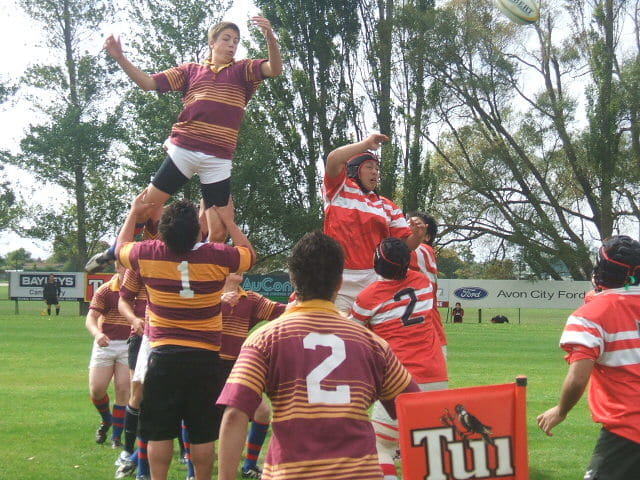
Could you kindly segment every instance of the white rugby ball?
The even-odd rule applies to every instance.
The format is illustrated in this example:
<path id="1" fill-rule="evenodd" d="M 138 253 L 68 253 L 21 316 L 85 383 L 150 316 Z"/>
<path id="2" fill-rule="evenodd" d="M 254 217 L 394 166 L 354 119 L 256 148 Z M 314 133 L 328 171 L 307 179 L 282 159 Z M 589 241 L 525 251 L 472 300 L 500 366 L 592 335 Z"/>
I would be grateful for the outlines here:
<path id="1" fill-rule="evenodd" d="M 496 5 L 507 18 L 516 23 L 522 25 L 526 25 L 534 23 L 539 20 L 540 16 L 539 6 L 535 0 L 496 0 Z"/>

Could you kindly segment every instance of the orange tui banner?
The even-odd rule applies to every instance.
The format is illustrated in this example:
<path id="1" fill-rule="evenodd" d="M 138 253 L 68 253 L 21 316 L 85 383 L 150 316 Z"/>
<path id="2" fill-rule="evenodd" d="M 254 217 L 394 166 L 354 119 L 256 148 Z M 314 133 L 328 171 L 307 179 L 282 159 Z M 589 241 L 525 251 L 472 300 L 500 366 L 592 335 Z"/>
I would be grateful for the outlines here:
<path id="1" fill-rule="evenodd" d="M 526 377 L 518 377 L 515 383 L 423 392 L 400 395 L 395 402 L 398 417 L 403 476 L 404 480 L 467 480 L 472 479 L 529 480 L 526 413 Z"/>

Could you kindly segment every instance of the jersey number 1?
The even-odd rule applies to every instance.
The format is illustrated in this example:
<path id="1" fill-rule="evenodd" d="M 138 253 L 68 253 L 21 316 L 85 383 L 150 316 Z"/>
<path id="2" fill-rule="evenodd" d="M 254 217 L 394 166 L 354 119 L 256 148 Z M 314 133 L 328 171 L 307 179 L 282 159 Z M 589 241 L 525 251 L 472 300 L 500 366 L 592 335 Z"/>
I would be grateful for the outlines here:
<path id="1" fill-rule="evenodd" d="M 179 295 L 184 298 L 193 298 L 195 293 L 190 287 L 189 272 L 189 266 L 187 261 L 183 261 L 176 267 L 181 274 L 181 280 L 182 288 L 179 292 Z"/>

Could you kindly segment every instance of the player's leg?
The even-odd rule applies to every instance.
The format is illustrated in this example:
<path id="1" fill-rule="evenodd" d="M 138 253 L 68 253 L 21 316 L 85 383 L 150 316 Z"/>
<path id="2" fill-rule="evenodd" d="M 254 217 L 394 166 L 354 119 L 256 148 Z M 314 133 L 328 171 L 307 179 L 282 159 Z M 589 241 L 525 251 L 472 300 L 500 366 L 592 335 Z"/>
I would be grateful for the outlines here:
<path id="1" fill-rule="evenodd" d="M 184 450 L 182 456 L 187 467 L 187 480 L 195 479 L 195 471 L 192 459 L 191 452 L 191 446 L 187 428 L 183 420 L 181 423 L 181 444 Z"/>
<path id="2" fill-rule="evenodd" d="M 55 305 L 56 315 L 57 316 L 59 316 L 61 307 L 60 306 L 58 299 L 56 299 L 54 305 Z"/>
<path id="3" fill-rule="evenodd" d="M 100 444 L 105 442 L 107 433 L 112 423 L 112 419 L 110 409 L 110 399 L 107 390 L 114 373 L 114 365 L 108 366 L 98 366 L 90 367 L 89 374 L 89 387 L 91 400 L 101 417 L 101 422 L 96 432 L 96 442 Z"/>
<path id="4" fill-rule="evenodd" d="M 148 442 L 148 456 L 151 474 L 153 480 L 166 480 L 167 478 L 173 454 L 173 439 L 168 440 L 157 440 Z"/>
<path id="5" fill-rule="evenodd" d="M 383 472 L 383 476 L 384 480 L 398 480 L 398 474 L 394 459 L 396 457 L 399 446 L 399 438 L 397 421 L 392 419 L 382 404 L 378 400 L 374 405 L 371 417 L 372 424 L 376 435 L 376 447 L 380 466 Z"/>
<path id="6" fill-rule="evenodd" d="M 214 449 L 214 442 L 206 442 L 208 443 L 191 444 L 191 459 L 193 463 L 195 472 L 195 480 L 209 480 L 212 478 L 215 454 Z"/>
<path id="7" fill-rule="evenodd" d="M 250 428 L 247 440 L 245 460 L 242 469 L 242 474 L 243 478 L 260 478 L 261 471 L 257 464 L 259 456 L 267 435 L 271 418 L 271 409 L 269 404 L 263 396 L 262 400 L 255 412 Z"/>
<path id="8" fill-rule="evenodd" d="M 184 185 L 194 173 L 190 165 L 180 160 L 174 161 L 171 157 L 167 156 L 152 180 L 151 184 L 147 187 L 147 191 L 144 200 L 147 203 L 153 203 L 154 207 L 146 218 L 136 218 L 136 228 L 134 234 L 142 233 L 148 219 L 158 220 L 161 216 L 164 203 Z M 92 273 L 100 270 L 107 265 L 115 260 L 115 257 L 116 243 L 103 252 L 96 254 L 89 260 L 85 266 L 85 271 Z"/>
<path id="9" fill-rule="evenodd" d="M 231 170 L 232 164 L 231 160 L 214 157 L 210 157 L 199 165 L 198 171 L 201 181 L 201 186 L 202 198 L 205 204 L 209 236 L 208 239 L 213 242 L 222 242 L 226 240 L 227 234 L 226 229 L 220 220 L 215 210 L 210 207 L 214 206 L 221 207 L 228 206 L 232 208 L 229 201 L 231 196 Z"/>
<path id="10" fill-rule="evenodd" d="M 115 400 L 112 413 L 112 433 L 111 440 L 113 448 L 117 448 L 122 446 L 121 438 L 124 427 L 126 411 L 126 407 L 130 394 L 130 378 L 128 365 L 121 362 L 116 362 L 114 373 L 114 378 Z M 122 346 L 126 349 L 126 343 Z"/>
<path id="11" fill-rule="evenodd" d="M 222 181 L 210 184 L 201 184 L 201 189 L 204 203 L 206 208 L 205 213 L 207 221 L 208 239 L 211 242 L 225 242 L 227 235 L 227 231 L 213 206 L 233 208 L 229 201 L 230 199 L 230 177 Z"/>

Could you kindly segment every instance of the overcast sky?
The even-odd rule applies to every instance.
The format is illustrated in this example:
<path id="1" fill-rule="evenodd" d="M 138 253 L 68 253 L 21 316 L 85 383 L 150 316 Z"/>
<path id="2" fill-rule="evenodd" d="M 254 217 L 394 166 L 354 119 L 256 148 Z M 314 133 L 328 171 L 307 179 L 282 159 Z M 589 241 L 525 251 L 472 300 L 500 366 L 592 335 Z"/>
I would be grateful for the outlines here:
<path id="1" fill-rule="evenodd" d="M 39 46 L 42 34 L 37 23 L 33 21 L 21 10 L 16 0 L 0 0 L 0 81 L 5 82 L 15 80 L 31 65 L 48 54 L 46 49 Z M 37 123 L 37 118 L 22 95 L 18 94 L 0 107 L 0 148 L 16 153 L 21 139 L 29 123 Z M 12 166 L 6 165 L 4 171 L 14 186 L 27 198 L 34 198 L 44 202 L 55 201 L 64 195 L 61 189 L 47 186 L 48 198 L 29 175 Z M 22 247 L 31 252 L 34 258 L 46 258 L 52 253 L 50 243 L 29 240 L 10 233 L 0 233 L 0 255 L 4 256 L 8 252 Z M 235 21 L 241 29 L 244 38 L 247 32 L 247 21 L 249 16 L 257 12 L 251 0 L 236 0 L 223 19 Z M 112 32 L 117 35 L 121 35 L 126 48 L 126 39 L 127 26 L 122 24 L 104 25 L 102 34 L 96 38 L 95 50 L 99 50 L 105 35 Z M 240 49 L 238 55 L 240 59 L 245 53 Z"/>

